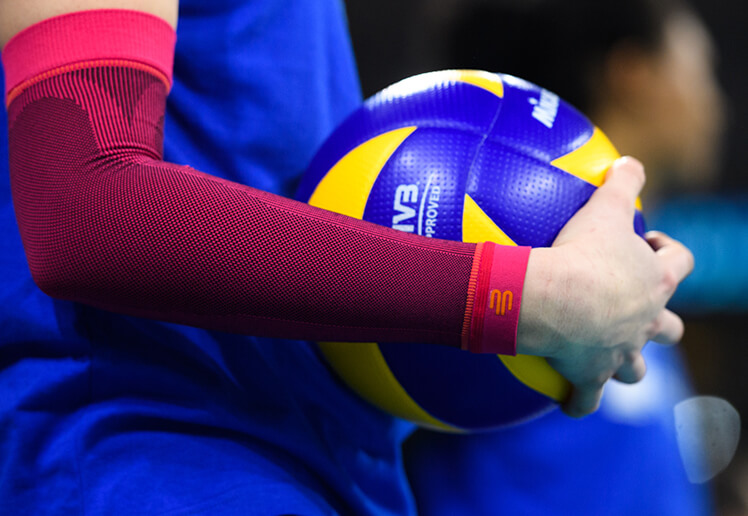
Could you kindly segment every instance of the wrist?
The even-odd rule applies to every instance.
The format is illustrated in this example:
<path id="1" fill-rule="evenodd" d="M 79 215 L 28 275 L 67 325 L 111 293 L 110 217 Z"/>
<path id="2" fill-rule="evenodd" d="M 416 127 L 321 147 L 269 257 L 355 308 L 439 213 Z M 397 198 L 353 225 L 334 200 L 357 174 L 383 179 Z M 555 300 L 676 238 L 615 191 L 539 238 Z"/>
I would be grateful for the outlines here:
<path id="1" fill-rule="evenodd" d="M 564 320 L 567 309 L 562 292 L 571 281 L 571 273 L 560 252 L 555 252 L 553 248 L 536 248 L 531 251 L 528 262 L 524 291 L 523 308 L 519 316 L 517 336 L 517 354 L 553 357 L 562 345 L 561 330 L 560 324 Z"/>
<path id="2" fill-rule="evenodd" d="M 518 354 L 553 357 L 563 352 L 567 342 L 579 344 L 590 339 L 589 330 L 598 326 L 599 309 L 590 303 L 596 298 L 593 293 L 597 290 L 595 272 L 590 269 L 591 264 L 569 259 L 569 254 L 565 248 L 559 247 L 536 248 L 531 251 L 527 268 L 527 277 L 524 288 L 523 308 L 518 322 L 517 349 Z"/>
<path id="3" fill-rule="evenodd" d="M 476 248 L 475 262 L 469 295 L 468 306 L 463 333 L 463 348 L 475 353 L 516 355 L 517 327 L 522 304 L 523 290 L 530 247 L 501 246 L 488 242 L 480 245 Z"/>

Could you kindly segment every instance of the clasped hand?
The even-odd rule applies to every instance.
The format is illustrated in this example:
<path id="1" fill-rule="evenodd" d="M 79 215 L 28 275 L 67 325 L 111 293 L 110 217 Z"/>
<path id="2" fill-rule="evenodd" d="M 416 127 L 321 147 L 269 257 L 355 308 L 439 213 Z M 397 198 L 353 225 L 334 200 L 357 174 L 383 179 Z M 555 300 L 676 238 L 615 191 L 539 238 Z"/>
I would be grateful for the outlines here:
<path id="1" fill-rule="evenodd" d="M 649 232 L 644 240 L 634 232 L 632 223 L 635 211 L 635 201 L 644 185 L 645 177 L 642 165 L 633 158 L 621 158 L 610 168 L 605 182 L 562 230 L 550 248 L 533 249 L 528 266 L 518 332 L 518 353 L 545 356 L 551 365 L 572 384 L 572 392 L 562 407 L 567 414 L 578 417 L 594 412 L 599 405 L 605 383 L 611 378 L 633 384 L 643 378 L 646 368 L 641 352 L 647 341 L 669 344 L 679 341 L 683 333 L 683 321 L 665 307 L 678 285 L 693 270 L 693 256 L 687 248 L 663 233 Z"/>

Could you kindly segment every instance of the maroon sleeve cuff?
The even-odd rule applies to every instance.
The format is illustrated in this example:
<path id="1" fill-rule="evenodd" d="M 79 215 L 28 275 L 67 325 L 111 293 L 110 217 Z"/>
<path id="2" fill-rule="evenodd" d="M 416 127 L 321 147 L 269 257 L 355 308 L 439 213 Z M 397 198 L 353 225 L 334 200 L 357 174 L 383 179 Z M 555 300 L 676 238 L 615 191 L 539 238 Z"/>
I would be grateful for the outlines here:
<path id="1" fill-rule="evenodd" d="M 468 305 L 469 309 L 463 334 L 463 348 L 475 353 L 485 353 L 509 355 L 516 355 L 517 328 L 519 319 L 524 281 L 531 248 L 523 247 L 501 246 L 488 242 L 479 247 L 476 252 L 476 266 L 474 270 L 475 281 L 471 281 Z"/>

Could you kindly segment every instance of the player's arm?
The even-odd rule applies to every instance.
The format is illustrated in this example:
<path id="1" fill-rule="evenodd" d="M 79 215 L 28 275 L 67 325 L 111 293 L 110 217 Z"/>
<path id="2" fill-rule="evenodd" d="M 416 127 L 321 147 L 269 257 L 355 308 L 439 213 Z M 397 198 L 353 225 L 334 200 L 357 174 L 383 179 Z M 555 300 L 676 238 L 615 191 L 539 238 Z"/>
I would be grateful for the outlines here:
<path id="1" fill-rule="evenodd" d="M 346 341 L 431 342 L 479 350 L 465 330 L 474 312 L 468 300 L 477 288 L 475 278 L 492 267 L 476 257 L 490 255 L 485 246 L 427 239 L 335 214 L 162 160 L 163 121 L 174 52 L 174 24 L 151 12 L 106 9 L 77 11 L 49 18 L 14 35 L 4 33 L 3 59 L 6 72 L 11 182 L 16 215 L 29 266 L 36 284 L 49 295 L 121 313 L 225 331 L 279 337 Z M 13 28 L 61 11 L 57 2 L 35 2 L 35 14 Z M 74 2 L 69 7 L 128 7 L 125 2 Z M 513 335 L 493 341 L 493 351 L 513 352 Z M 12 19 L 21 3 L 3 3 L 4 13 Z M 524 261 L 516 267 L 517 275 L 524 275 Z M 497 255 L 518 254 L 513 248 Z"/>
<path id="2" fill-rule="evenodd" d="M 505 329 L 476 338 L 471 331 L 487 309 L 478 302 L 497 277 L 523 283 L 527 254 L 517 249 L 430 240 L 346 218 L 162 161 L 161 130 L 173 54 L 173 33 L 164 32 L 163 16 L 92 13 L 59 18 L 21 33 L 4 49 L 9 104 L 11 180 L 19 226 L 34 279 L 48 294 L 119 312 L 228 331 L 313 339 L 436 342 L 486 352 L 513 352 L 515 334 Z M 600 249 L 589 256 L 597 265 L 617 259 L 625 261 L 624 281 L 611 289 L 603 276 L 584 302 L 568 284 L 597 273 L 592 269 L 571 267 L 588 241 L 576 234 L 558 254 L 533 251 L 519 351 L 551 357 L 572 381 L 587 374 L 601 380 L 620 357 L 615 343 L 633 349 L 656 327 L 669 292 L 649 270 L 663 270 L 653 252 L 636 263 L 628 256 L 611 257 L 622 246 Z M 604 304 L 607 299 L 632 300 L 636 309 L 619 314 Z M 627 230 L 617 225 L 606 237 L 624 244 L 633 236 L 629 222 Z M 627 353 L 617 370 L 622 377 L 639 362 L 634 353 Z M 36 2 L 37 16 L 54 15 L 55 2 Z M 98 54 L 102 25 L 114 31 L 107 36 L 106 54 Z M 579 216 L 571 226 L 595 232 L 594 222 Z M 19 5 L 5 2 L 1 14 L 13 20 Z M 557 346 L 558 323 L 564 323 L 565 345 Z M 5 41 L 26 22 L 19 22 L 1 35 Z M 597 355 L 605 357 L 593 364 L 578 357 Z M 594 408 L 588 402 L 578 413 Z M 131 46 L 148 38 L 148 44 Z"/>

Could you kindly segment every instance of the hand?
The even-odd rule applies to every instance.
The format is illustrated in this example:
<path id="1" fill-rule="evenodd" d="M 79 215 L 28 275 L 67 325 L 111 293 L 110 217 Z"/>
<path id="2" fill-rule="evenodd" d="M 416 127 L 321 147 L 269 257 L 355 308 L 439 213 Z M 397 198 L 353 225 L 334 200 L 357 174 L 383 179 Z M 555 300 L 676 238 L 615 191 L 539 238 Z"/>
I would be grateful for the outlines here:
<path id="1" fill-rule="evenodd" d="M 518 333 L 518 353 L 547 357 L 550 364 L 572 383 L 572 394 L 563 407 L 567 414 L 578 417 L 594 412 L 598 407 L 604 385 L 612 376 L 626 383 L 635 383 L 643 377 L 646 369 L 641 350 L 648 339 L 667 344 L 679 341 L 684 330 L 681 318 L 664 308 L 677 286 L 693 269 L 693 256 L 682 244 L 661 233 L 649 232 L 645 241 L 633 231 L 635 201 L 645 182 L 643 167 L 633 158 L 621 158 L 611 167 L 605 182 L 561 231 L 551 247 L 532 249 L 526 277 Z"/>

